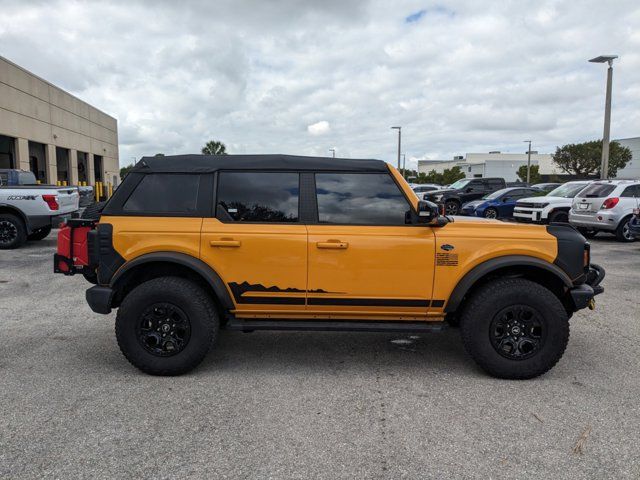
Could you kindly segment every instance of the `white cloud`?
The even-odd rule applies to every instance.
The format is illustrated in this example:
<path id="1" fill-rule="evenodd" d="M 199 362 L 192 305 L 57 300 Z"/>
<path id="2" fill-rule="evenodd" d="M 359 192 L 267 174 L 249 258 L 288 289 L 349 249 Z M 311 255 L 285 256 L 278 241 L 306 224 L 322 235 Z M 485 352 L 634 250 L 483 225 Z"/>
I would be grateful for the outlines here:
<path id="1" fill-rule="evenodd" d="M 4 0 L 0 36 L 1 54 L 118 118 L 121 164 L 144 155 L 198 152 L 207 139 L 224 140 L 232 153 L 282 153 L 324 155 L 335 145 L 343 157 L 380 158 L 394 162 L 397 134 L 388 127 L 401 124 L 407 163 L 416 158 L 447 158 L 470 151 L 525 151 L 521 140 L 533 138 L 536 151 L 551 151 L 559 144 L 597 138 L 602 134 L 605 68 L 586 61 L 604 52 L 620 55 L 614 70 L 612 137 L 640 135 L 640 34 L 640 4 L 635 0 L 598 1 L 536 0 L 509 3 L 454 0 L 432 6 L 413 0 L 390 2 L 379 0 L 304 2 L 293 0 L 256 1 L 220 0 L 79 2 L 68 0 Z"/>
<path id="2" fill-rule="evenodd" d="M 327 134 L 330 130 L 330 126 L 329 122 L 325 121 L 320 121 L 313 124 L 307 126 L 307 130 L 310 134 L 315 136 Z"/>

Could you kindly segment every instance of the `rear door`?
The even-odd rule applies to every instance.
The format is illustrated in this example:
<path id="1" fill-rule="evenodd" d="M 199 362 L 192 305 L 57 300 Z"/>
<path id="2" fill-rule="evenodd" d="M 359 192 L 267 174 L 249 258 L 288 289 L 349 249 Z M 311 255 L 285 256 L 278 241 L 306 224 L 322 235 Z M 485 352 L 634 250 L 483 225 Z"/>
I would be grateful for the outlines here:
<path id="1" fill-rule="evenodd" d="M 315 173 L 316 206 L 317 214 L 316 221 L 308 225 L 308 254 L 309 262 L 307 312 L 327 318 L 337 318 L 406 319 L 425 318 L 431 302 L 434 268 L 434 235 L 430 227 L 407 224 L 410 204 L 389 173 Z"/>
<path id="2" fill-rule="evenodd" d="M 307 229 L 300 221 L 299 209 L 300 201 L 300 174 L 295 172 L 222 171 L 217 174 L 216 196 L 214 215 L 203 220 L 201 242 L 201 259 L 211 266 L 219 274 L 229 291 L 235 304 L 235 315 L 244 318 L 272 316 L 283 318 L 304 311 L 307 279 Z"/>

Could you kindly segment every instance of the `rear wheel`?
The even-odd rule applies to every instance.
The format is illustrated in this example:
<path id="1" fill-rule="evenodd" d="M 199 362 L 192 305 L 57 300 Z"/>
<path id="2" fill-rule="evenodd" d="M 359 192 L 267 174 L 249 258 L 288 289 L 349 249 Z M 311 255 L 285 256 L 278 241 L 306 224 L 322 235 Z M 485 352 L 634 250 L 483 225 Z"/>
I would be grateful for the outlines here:
<path id="1" fill-rule="evenodd" d="M 445 214 L 448 215 L 458 215 L 460 207 L 460 205 L 455 201 L 447 201 L 445 204 Z"/>
<path id="2" fill-rule="evenodd" d="M 493 219 L 497 219 L 498 217 L 498 211 L 494 208 L 490 207 L 485 210 L 484 215 L 485 218 Z"/>
<path id="3" fill-rule="evenodd" d="M 0 214 L 0 249 L 14 249 L 19 247 L 25 243 L 27 238 L 26 228 L 22 219 L 15 215 L 11 214 Z"/>
<path id="4" fill-rule="evenodd" d="M 116 319 L 116 337 L 121 350 L 127 359 L 140 370 L 153 375 L 177 375 L 185 373 L 196 367 L 204 358 L 216 338 L 219 326 L 219 319 L 212 299 L 196 284 L 186 279 L 175 277 L 162 277 L 144 282 L 126 296 L 119 309 Z"/>
<path id="5" fill-rule="evenodd" d="M 466 350 L 479 366 L 492 376 L 508 379 L 529 379 L 545 373 L 557 363 L 563 354 L 569 339 L 569 324 L 567 314 L 562 304 L 554 294 L 543 286 L 528 280 L 518 278 L 495 280 L 479 288 L 465 304 L 460 319 L 462 340 Z"/>
<path id="6" fill-rule="evenodd" d="M 625 242 L 632 242 L 636 240 L 635 236 L 631 232 L 630 227 L 630 223 L 633 217 L 629 216 L 631 217 L 624 218 L 619 224 L 615 232 L 616 238 L 618 241 Z"/>
<path id="7" fill-rule="evenodd" d="M 33 241 L 39 241 L 45 239 L 50 233 L 52 229 L 51 226 L 46 226 L 28 235 L 28 240 Z"/>
<path id="8" fill-rule="evenodd" d="M 555 223 L 553 222 L 562 223 L 568 223 L 569 219 L 568 212 L 564 211 L 554 211 L 549 217 L 549 223 Z"/>

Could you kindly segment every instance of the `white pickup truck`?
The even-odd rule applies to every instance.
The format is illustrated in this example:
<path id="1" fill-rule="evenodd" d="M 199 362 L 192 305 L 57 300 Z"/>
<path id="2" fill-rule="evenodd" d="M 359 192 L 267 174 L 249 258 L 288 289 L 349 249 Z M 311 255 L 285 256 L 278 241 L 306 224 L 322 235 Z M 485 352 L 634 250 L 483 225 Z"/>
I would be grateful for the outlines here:
<path id="1" fill-rule="evenodd" d="M 77 187 L 59 187 L 47 185 L 36 185 L 34 176 L 32 184 L 0 185 L 0 249 L 11 249 L 20 247 L 28 240 L 41 240 L 48 236 L 52 228 L 70 217 L 79 207 L 79 193 Z"/>

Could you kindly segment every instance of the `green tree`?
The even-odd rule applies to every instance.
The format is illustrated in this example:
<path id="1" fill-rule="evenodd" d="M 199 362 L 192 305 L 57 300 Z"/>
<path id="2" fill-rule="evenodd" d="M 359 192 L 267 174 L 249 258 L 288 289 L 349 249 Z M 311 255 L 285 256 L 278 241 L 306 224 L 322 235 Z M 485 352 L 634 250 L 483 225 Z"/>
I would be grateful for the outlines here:
<path id="1" fill-rule="evenodd" d="M 462 179 L 466 177 L 459 166 L 455 166 L 450 169 L 444 169 L 442 176 L 442 182 L 436 182 L 445 185 L 449 185 L 453 183 L 458 180 Z"/>
<path id="2" fill-rule="evenodd" d="M 540 183 L 541 179 L 541 176 L 539 172 L 539 165 L 531 165 L 530 170 L 530 184 Z M 523 165 L 518 168 L 517 173 L 518 177 L 522 182 L 526 182 L 527 176 L 527 165 Z"/>
<path id="3" fill-rule="evenodd" d="M 123 179 L 134 166 L 134 164 L 131 164 L 120 168 L 120 178 Z"/>
<path id="4" fill-rule="evenodd" d="M 602 140 L 595 140 L 577 144 L 568 144 L 557 148 L 553 156 L 553 162 L 564 172 L 578 176 L 579 178 L 596 175 L 600 175 L 602 151 Z M 628 164 L 632 157 L 630 149 L 621 145 L 617 142 L 610 142 L 610 148 L 608 174 L 609 178 L 615 177 L 618 170 L 622 168 Z"/>
<path id="5" fill-rule="evenodd" d="M 225 144 L 219 141 L 211 140 L 205 144 L 201 151 L 202 154 L 211 155 L 227 155 Z"/>

